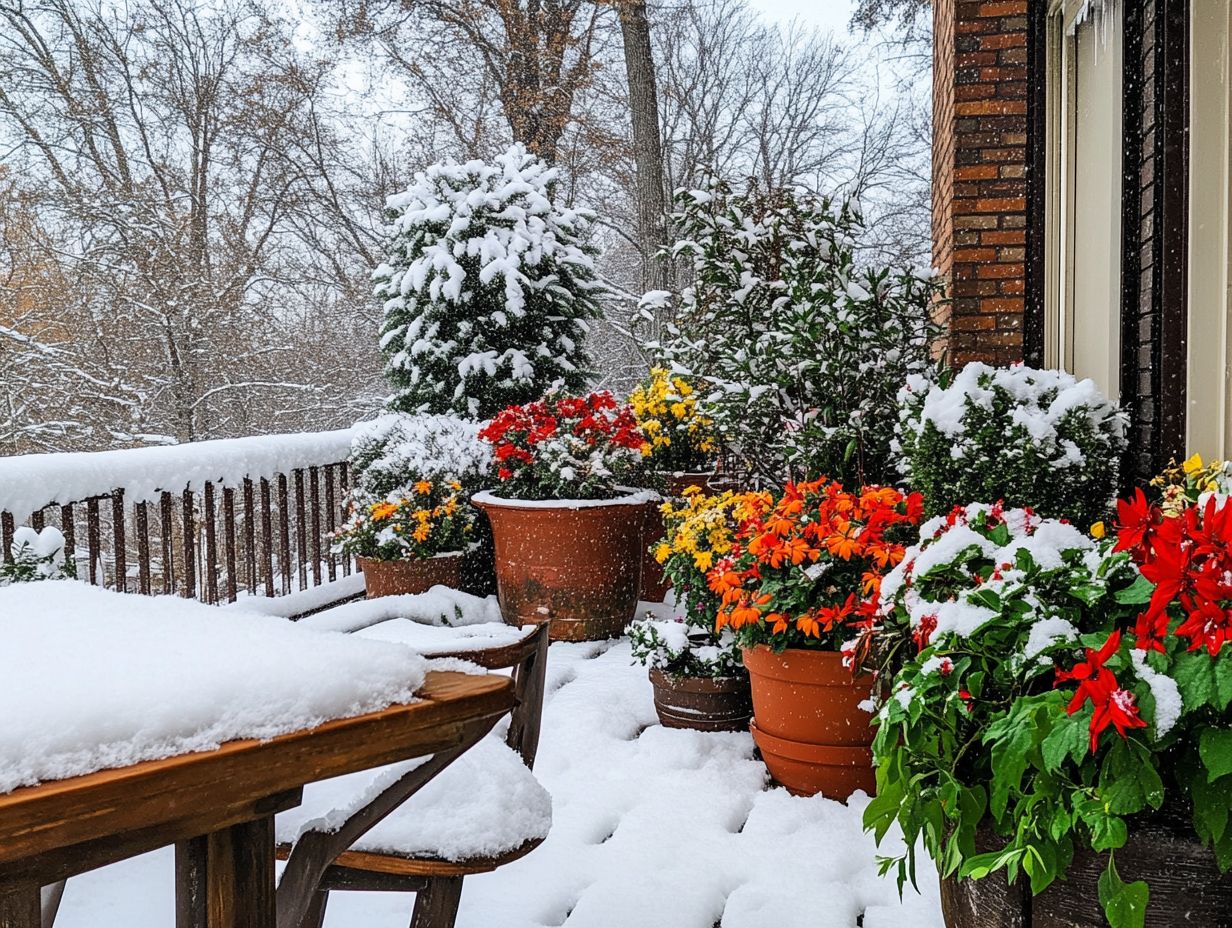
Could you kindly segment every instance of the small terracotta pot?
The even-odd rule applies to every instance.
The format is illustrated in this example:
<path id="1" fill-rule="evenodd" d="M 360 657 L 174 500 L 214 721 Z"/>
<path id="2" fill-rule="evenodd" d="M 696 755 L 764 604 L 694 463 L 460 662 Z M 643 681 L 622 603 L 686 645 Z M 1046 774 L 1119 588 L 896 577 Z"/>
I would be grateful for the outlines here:
<path id="1" fill-rule="evenodd" d="M 725 677 L 709 678 L 670 675 L 657 668 L 650 668 L 649 677 L 653 687 L 655 707 L 662 726 L 670 728 L 683 728 L 704 731 L 742 731 L 747 730 L 752 713 L 752 704 L 749 680 L 745 674 Z"/>
<path id="2" fill-rule="evenodd" d="M 858 706 L 870 696 L 871 680 L 867 675 L 853 679 L 838 652 L 789 648 L 777 654 L 765 644 L 742 651 L 752 686 L 754 721 L 751 731 L 773 778 L 795 795 L 822 794 L 829 798 L 844 800 L 857 788 L 873 794 L 875 786 L 871 747 L 874 734 L 869 713 Z"/>
<path id="3" fill-rule="evenodd" d="M 1151 892 L 1145 916 L 1145 928 L 1229 928 L 1232 924 L 1232 872 L 1220 873 L 1214 854 L 1200 843 L 1184 818 L 1171 822 L 1160 816 L 1152 820 L 1130 819 L 1127 843 L 1116 852 L 1116 867 L 1124 881 L 1146 880 Z M 942 911 L 947 928 L 983 928 L 994 925 L 1010 928 L 1105 928 L 1106 923 L 1099 900 L 1098 882 L 1107 865 L 1107 855 L 1078 847 L 1066 875 L 1032 898 L 1027 880 L 1021 874 L 1017 883 L 1009 885 L 1002 870 L 979 880 L 947 878 L 941 880 Z M 985 825 L 976 831 L 976 848 L 980 853 L 999 850 L 1006 844 Z"/>
<path id="4" fill-rule="evenodd" d="M 653 554 L 653 547 L 667 534 L 663 517 L 657 506 L 649 511 L 646 521 L 643 543 L 642 581 L 640 599 L 647 602 L 663 602 L 671 585 Z M 714 475 L 710 473 L 693 473 L 678 472 L 662 475 L 668 496 L 673 499 L 681 498 L 687 488 L 696 487 L 706 490 Z"/>
<path id="5" fill-rule="evenodd" d="M 497 586 L 503 617 L 507 623 L 517 625 L 550 621 L 552 640 L 597 640 L 619 636 L 635 616 L 641 580 L 641 547 L 647 510 L 656 504 L 637 493 L 614 501 L 587 502 L 584 506 L 555 501 L 529 502 L 502 499 L 486 493 L 477 495 L 472 502 L 486 513 L 491 523 L 495 546 Z"/>
<path id="6" fill-rule="evenodd" d="M 357 563 L 364 576 L 367 598 L 427 592 L 432 586 L 441 585 L 456 589 L 460 588 L 464 555 L 461 551 L 421 559 L 397 561 L 383 560 L 365 557 L 357 557 Z"/>

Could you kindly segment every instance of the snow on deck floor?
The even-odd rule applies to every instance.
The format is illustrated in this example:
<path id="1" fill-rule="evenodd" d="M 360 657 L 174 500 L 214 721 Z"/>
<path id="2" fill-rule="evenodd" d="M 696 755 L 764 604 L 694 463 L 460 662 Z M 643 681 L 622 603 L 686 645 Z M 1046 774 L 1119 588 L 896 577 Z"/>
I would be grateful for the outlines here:
<path id="1" fill-rule="evenodd" d="M 457 928 L 769 928 L 854 928 L 861 914 L 863 928 L 942 928 L 935 873 L 921 860 L 921 897 L 909 889 L 900 903 L 893 878 L 878 878 L 874 843 L 861 829 L 862 794 L 847 805 L 819 798 L 803 799 L 764 786 L 764 767 L 752 758 L 753 744 L 748 734 L 709 734 L 664 729 L 658 725 L 644 668 L 630 663 L 628 643 L 554 644 L 550 651 L 547 701 L 536 773 L 554 797 L 554 825 L 548 840 L 529 856 L 496 872 L 466 879 Z M 152 928 L 173 922 L 173 853 L 167 849 L 70 880 L 56 928 Z M 334 893 L 330 900 L 326 928 L 406 928 L 414 898 L 408 894 Z"/>

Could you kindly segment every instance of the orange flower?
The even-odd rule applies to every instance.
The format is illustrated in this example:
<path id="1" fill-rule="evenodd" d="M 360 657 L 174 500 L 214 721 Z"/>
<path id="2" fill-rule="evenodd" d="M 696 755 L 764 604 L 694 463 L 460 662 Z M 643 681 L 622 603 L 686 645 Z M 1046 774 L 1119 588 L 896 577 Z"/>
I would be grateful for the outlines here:
<path id="1" fill-rule="evenodd" d="M 881 575 L 873 571 L 864 571 L 862 575 L 862 591 L 866 597 L 879 592 L 882 578 Z"/>
<path id="2" fill-rule="evenodd" d="M 398 506 L 393 503 L 385 502 L 378 504 L 374 504 L 370 510 L 373 521 L 382 521 L 390 517 L 397 512 Z"/>
<path id="3" fill-rule="evenodd" d="M 810 546 L 806 539 L 800 538 L 795 538 L 781 544 L 770 556 L 770 565 L 775 568 L 783 566 L 784 562 L 789 560 L 793 566 L 798 566 L 806 559 L 814 562 L 820 555 L 820 551 Z"/>
<path id="4" fill-rule="evenodd" d="M 414 488 L 415 492 L 421 495 L 429 495 L 432 491 L 432 484 L 428 481 L 422 480 L 415 483 Z"/>
<path id="5" fill-rule="evenodd" d="M 741 574 L 731 570 L 723 570 L 715 569 L 708 574 L 708 585 L 712 592 L 725 596 L 728 592 L 740 590 L 743 584 L 743 578 Z"/>

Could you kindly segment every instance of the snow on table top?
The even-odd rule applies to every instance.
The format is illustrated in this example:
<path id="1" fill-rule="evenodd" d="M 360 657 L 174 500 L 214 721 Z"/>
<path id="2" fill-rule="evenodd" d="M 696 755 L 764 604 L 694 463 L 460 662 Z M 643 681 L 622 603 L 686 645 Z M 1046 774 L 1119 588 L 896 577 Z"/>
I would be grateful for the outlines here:
<path id="1" fill-rule="evenodd" d="M 12 512 L 19 520 L 40 507 L 79 501 L 123 488 L 130 502 L 155 500 L 162 491 L 201 490 L 207 481 L 236 487 L 246 477 L 253 479 L 266 478 L 298 468 L 346 461 L 355 428 L 325 432 L 269 435 L 207 441 L 179 445 L 94 452 L 53 453 L 0 457 L 0 509 Z"/>
<path id="2" fill-rule="evenodd" d="M 73 581 L 48 581 L 0 587 L 0 704 L 5 722 L 0 727 L 0 794 L 27 785 L 216 747 L 224 741 L 246 738 L 264 739 L 412 701 L 424 678 L 425 660 L 407 648 L 340 634 L 316 632 L 279 618 L 225 611 L 178 598 L 114 593 Z"/>

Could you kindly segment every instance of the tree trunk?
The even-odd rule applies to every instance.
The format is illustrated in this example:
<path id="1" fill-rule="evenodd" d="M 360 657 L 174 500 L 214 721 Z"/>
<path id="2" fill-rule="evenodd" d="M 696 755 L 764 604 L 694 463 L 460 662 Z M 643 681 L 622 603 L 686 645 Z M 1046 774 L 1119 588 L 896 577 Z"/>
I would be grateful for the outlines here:
<path id="1" fill-rule="evenodd" d="M 622 0 L 618 4 L 628 82 L 636 174 L 636 194 L 638 218 L 637 239 L 641 254 L 641 284 L 643 291 L 670 289 L 671 278 L 668 260 L 660 252 L 667 246 L 667 201 L 658 112 L 657 89 L 645 0 Z"/>

